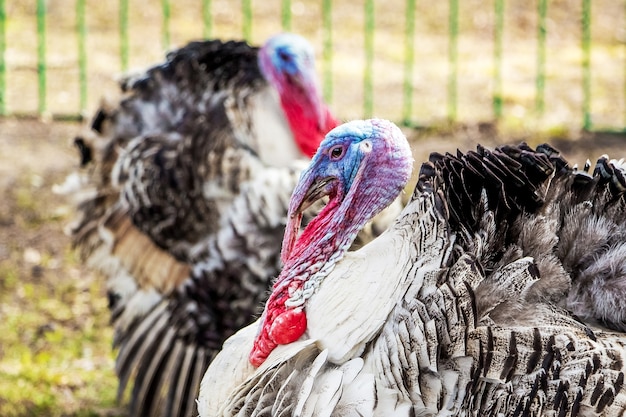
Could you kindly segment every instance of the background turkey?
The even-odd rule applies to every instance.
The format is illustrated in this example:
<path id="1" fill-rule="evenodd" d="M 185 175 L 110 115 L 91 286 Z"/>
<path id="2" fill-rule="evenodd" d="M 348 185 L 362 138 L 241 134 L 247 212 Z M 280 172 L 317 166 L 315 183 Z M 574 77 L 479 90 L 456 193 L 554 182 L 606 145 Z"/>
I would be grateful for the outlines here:
<path id="1" fill-rule="evenodd" d="M 201 416 L 256 415 L 520 415 L 622 415 L 625 409 L 626 336 L 592 324 L 598 319 L 615 327 L 623 326 L 623 308 L 606 313 L 612 297 L 623 299 L 626 259 L 622 254 L 626 247 L 626 183 L 623 162 L 601 157 L 592 173 L 570 167 L 557 151 L 544 144 L 535 150 L 523 144 L 488 150 L 479 146 L 476 152 L 435 155 L 422 167 L 419 181 L 411 201 L 388 231 L 358 251 L 344 254 L 341 250 L 323 251 L 329 244 L 309 240 L 311 235 L 341 242 L 355 234 L 348 228 L 325 229 L 326 223 L 312 221 L 300 238 L 317 247 L 301 251 L 298 239 L 283 275 L 289 276 L 288 268 L 307 281 L 286 292 L 279 278 L 262 319 L 235 334 L 212 363 L 202 383 L 199 406 Z M 373 210 L 382 200 L 364 197 L 353 206 L 351 181 L 336 176 L 329 218 L 347 211 Z M 322 144 L 301 186 L 294 195 L 292 209 L 322 194 L 317 178 L 325 178 L 326 167 L 317 161 L 333 157 Z M 307 328 L 303 338 L 281 341 L 284 311 L 304 310 Z M 383 130 L 373 127 L 364 139 L 373 141 L 400 140 L 401 133 L 391 127 Z M 388 174 L 385 178 L 367 177 L 353 183 L 360 188 L 375 182 L 390 184 L 401 179 Z M 377 169 L 360 167 L 360 156 L 344 153 L 359 172 Z M 300 288 L 314 288 L 302 304 L 293 305 L 292 298 L 301 298 Z M 586 323 L 570 313 L 574 305 L 585 314 Z M 369 131 L 358 121 L 353 137 Z M 375 164 L 386 159 L 382 157 L 361 159 Z M 285 240 L 289 242 L 292 228 L 288 225 Z M 264 348 L 269 357 L 258 360 Z M 598 286 L 606 292 L 598 296 Z"/>
<path id="2" fill-rule="evenodd" d="M 81 153 L 82 172 L 72 176 L 62 191 L 77 196 L 79 216 L 70 233 L 84 260 L 108 276 L 107 286 L 118 351 L 116 370 L 120 378 L 119 395 L 122 399 L 128 385 L 132 385 L 131 415 L 192 416 L 201 376 L 225 338 L 252 320 L 267 296 L 268 281 L 279 274 L 279 252 L 289 197 L 303 165 L 298 159 L 311 156 L 326 132 L 337 123 L 322 100 L 315 76 L 313 51 L 307 41 L 295 34 L 273 36 L 260 50 L 242 42 L 196 41 L 168 54 L 166 62 L 124 79 L 120 84 L 123 96 L 117 105 L 106 104 L 98 110 L 88 130 L 74 140 Z M 390 217 L 383 217 L 369 232 L 383 229 Z M 367 242 L 369 233 L 361 234 Z"/>

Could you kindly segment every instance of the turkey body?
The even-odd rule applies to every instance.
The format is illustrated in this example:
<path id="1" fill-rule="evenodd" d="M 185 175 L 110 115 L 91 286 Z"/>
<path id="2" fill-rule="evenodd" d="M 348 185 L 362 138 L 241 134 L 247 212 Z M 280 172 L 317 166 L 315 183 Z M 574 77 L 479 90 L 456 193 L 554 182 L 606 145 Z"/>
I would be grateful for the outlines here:
<path id="1" fill-rule="evenodd" d="M 284 34 L 270 39 L 261 49 L 242 42 L 213 40 L 191 43 L 168 54 L 165 62 L 121 81 L 122 98 L 117 103 L 106 103 L 98 110 L 89 127 L 75 141 L 81 152 L 83 170 L 66 182 L 63 192 L 71 192 L 78 201 L 78 217 L 69 232 L 85 263 L 106 274 L 109 302 L 115 327 L 114 343 L 119 349 L 115 367 L 120 380 L 118 397 L 122 399 L 130 385 L 130 413 L 134 416 L 189 416 L 195 414 L 195 400 L 203 373 L 224 339 L 252 320 L 266 298 L 269 282 L 280 270 L 280 247 L 289 198 L 303 166 L 301 160 L 310 156 L 328 130 L 337 123 L 319 95 L 315 79 L 313 53 L 309 44 L 298 35 Z"/>
<path id="2" fill-rule="evenodd" d="M 271 415 L 324 416 L 456 415 L 461 416 L 615 416 L 626 414 L 624 375 L 626 368 L 626 335 L 598 324 L 621 330 L 624 320 L 623 306 L 609 303 L 614 299 L 623 299 L 626 259 L 621 255 L 626 245 L 626 185 L 623 162 L 601 158 L 592 172 L 571 168 L 558 152 L 545 144 L 535 149 L 522 145 L 450 155 L 434 154 L 422 167 L 414 196 L 392 226 L 374 241 L 338 261 L 306 304 L 307 328 L 303 337 L 293 343 L 278 346 L 257 369 L 247 360 L 260 324 L 249 325 L 230 338 L 207 371 L 200 390 L 199 405 L 200 416 L 258 416 Z"/>

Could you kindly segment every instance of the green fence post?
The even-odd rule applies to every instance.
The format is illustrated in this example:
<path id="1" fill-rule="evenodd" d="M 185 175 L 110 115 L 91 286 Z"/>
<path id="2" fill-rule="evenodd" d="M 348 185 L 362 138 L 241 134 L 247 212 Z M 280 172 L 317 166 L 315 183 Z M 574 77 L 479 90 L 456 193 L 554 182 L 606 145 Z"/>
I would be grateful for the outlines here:
<path id="1" fill-rule="evenodd" d="M 543 115 L 544 109 L 545 72 L 546 44 L 547 28 L 546 24 L 547 8 L 547 0 L 539 0 L 538 5 L 538 33 L 537 56 L 536 94 L 535 101 L 535 107 L 537 115 Z"/>
<path id="2" fill-rule="evenodd" d="M 5 81 L 6 73 L 5 54 L 6 46 L 5 30 L 6 26 L 6 11 L 5 4 L 4 0 L 0 0 L 0 116 L 4 116 L 7 114 L 6 103 L 6 94 L 5 96 L 6 89 L 6 85 Z"/>
<path id="3" fill-rule="evenodd" d="M 448 53 L 449 59 L 448 95 L 448 101 L 447 105 L 448 117 L 449 121 L 455 121 L 457 117 L 457 82 L 458 60 L 458 6 L 459 8 L 458 0 L 450 0 L 449 21 L 449 49 Z"/>
<path id="4" fill-rule="evenodd" d="M 169 0 L 162 0 L 163 27 L 162 28 L 162 44 L 164 50 L 168 50 L 170 47 L 170 4 Z"/>
<path id="5" fill-rule="evenodd" d="M 372 117 L 373 111 L 373 70 L 374 48 L 374 0 L 366 0 L 365 5 L 365 57 L 364 80 L 364 117 L 368 118 Z"/>
<path id="6" fill-rule="evenodd" d="M 87 32 L 85 18 L 85 0 L 77 0 L 76 7 L 78 43 L 78 55 L 79 77 L 79 95 L 80 93 L 79 109 L 81 114 L 85 113 L 87 106 L 87 73 L 86 40 Z"/>
<path id="7" fill-rule="evenodd" d="M 332 75 L 332 10 L 332 0 L 323 0 L 322 7 L 323 41 L 323 95 L 326 102 L 330 104 L 332 101 L 333 92 Z"/>
<path id="8" fill-rule="evenodd" d="M 203 0 L 202 3 L 203 28 L 203 36 L 205 39 L 212 37 L 212 25 L 211 4 L 211 0 Z"/>
<path id="9" fill-rule="evenodd" d="M 128 69 L 129 47 L 128 22 L 128 0 L 120 0 L 120 12 L 119 18 L 120 22 L 119 26 L 120 34 L 120 51 L 121 67 L 122 71 L 126 71 Z"/>
<path id="10" fill-rule="evenodd" d="M 46 112 L 47 108 L 46 103 L 46 9 L 45 0 L 37 0 L 37 27 L 38 49 L 38 88 L 39 92 L 38 113 L 41 115 Z"/>
<path id="11" fill-rule="evenodd" d="M 242 30 L 244 39 L 249 42 L 251 41 L 252 23 L 252 9 L 251 0 L 242 0 L 242 13 L 243 21 Z"/>
<path id="12" fill-rule="evenodd" d="M 592 125 L 590 109 L 590 96 L 591 86 L 590 63 L 591 33 L 591 0 L 582 0 L 582 7 L 582 67 L 583 77 L 582 81 L 583 95 L 583 129 L 587 130 L 591 130 Z"/>
<path id="13" fill-rule="evenodd" d="M 283 31 L 291 31 L 291 0 L 282 0 L 281 15 L 281 24 Z"/>
<path id="14" fill-rule="evenodd" d="M 496 120 L 500 119 L 502 115 L 503 100 L 502 91 L 502 50 L 503 28 L 504 4 L 504 0 L 495 0 L 495 16 L 494 39 L 494 88 L 492 102 L 493 100 L 493 109 Z"/>
<path id="15" fill-rule="evenodd" d="M 413 86 L 414 51 L 415 17 L 416 0 L 407 0 L 406 4 L 405 39 L 404 68 L 403 95 L 403 107 L 402 120 L 403 124 L 407 126 L 411 125 Z"/>

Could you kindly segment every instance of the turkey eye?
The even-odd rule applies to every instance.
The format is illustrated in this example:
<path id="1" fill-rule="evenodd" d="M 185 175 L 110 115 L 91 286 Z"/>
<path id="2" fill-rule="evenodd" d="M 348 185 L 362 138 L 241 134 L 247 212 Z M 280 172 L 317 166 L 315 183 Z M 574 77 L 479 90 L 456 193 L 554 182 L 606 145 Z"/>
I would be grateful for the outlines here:
<path id="1" fill-rule="evenodd" d="M 343 155 L 344 151 L 343 147 L 339 146 L 335 146 L 337 147 L 332 148 L 330 152 L 330 157 L 332 160 L 336 160 L 340 159 Z"/>
<path id="2" fill-rule="evenodd" d="M 291 58 L 290 55 L 283 51 L 280 51 L 278 54 L 280 58 L 283 62 L 289 62 Z"/>

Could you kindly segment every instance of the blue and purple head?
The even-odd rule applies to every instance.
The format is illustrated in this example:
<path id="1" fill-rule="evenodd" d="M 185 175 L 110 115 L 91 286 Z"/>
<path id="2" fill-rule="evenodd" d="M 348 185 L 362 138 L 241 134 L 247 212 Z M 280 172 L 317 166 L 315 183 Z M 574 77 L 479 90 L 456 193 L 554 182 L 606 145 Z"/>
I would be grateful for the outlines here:
<path id="1" fill-rule="evenodd" d="M 324 135 L 338 123 L 324 102 L 319 89 L 316 75 L 314 51 L 310 43 L 304 38 L 298 35 L 289 33 L 283 33 L 270 38 L 259 51 L 259 66 L 264 76 L 270 84 L 274 86 L 280 97 L 281 105 L 294 136 L 295 141 L 305 156 L 312 157 Z"/>
<path id="2" fill-rule="evenodd" d="M 271 37 L 262 47 L 259 54 L 259 63 L 261 70 L 266 78 L 272 82 L 281 94 L 291 84 L 295 84 L 304 90 L 311 90 L 311 83 L 316 89 L 315 61 L 314 52 L 310 43 L 304 38 L 298 35 L 289 33 L 284 33 Z"/>
<path id="3" fill-rule="evenodd" d="M 321 198 L 328 196 L 329 202 L 324 210 L 335 210 L 344 205 L 344 213 L 353 213 L 361 221 L 366 222 L 392 202 L 402 190 L 410 178 L 413 166 L 413 159 L 410 147 L 406 138 L 400 129 L 393 123 L 383 119 L 355 120 L 341 125 L 330 131 L 321 143 L 308 168 L 302 173 L 298 184 L 293 193 L 289 208 L 288 223 L 283 244 L 283 262 L 287 258 L 294 244 L 303 211 Z"/>

